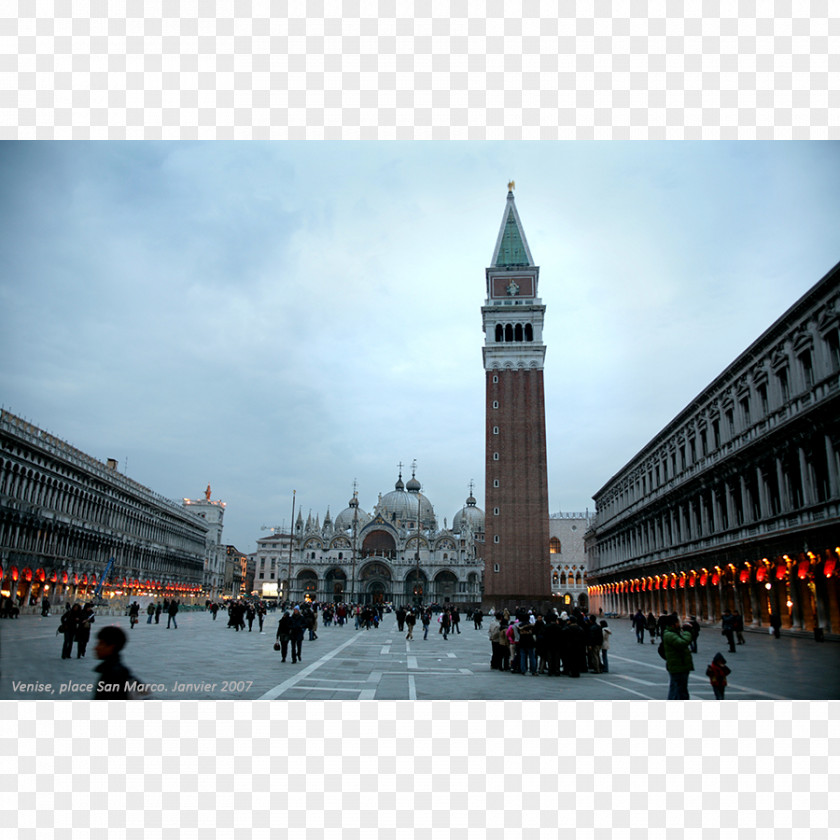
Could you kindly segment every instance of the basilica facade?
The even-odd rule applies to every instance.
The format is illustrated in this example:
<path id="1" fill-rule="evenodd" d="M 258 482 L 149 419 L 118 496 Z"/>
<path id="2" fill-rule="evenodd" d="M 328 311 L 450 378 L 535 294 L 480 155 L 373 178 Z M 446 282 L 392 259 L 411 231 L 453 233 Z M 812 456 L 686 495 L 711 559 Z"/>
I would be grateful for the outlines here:
<path id="1" fill-rule="evenodd" d="M 320 516 L 298 514 L 292 534 L 277 533 L 257 541 L 254 592 L 263 597 L 281 600 L 362 603 L 391 603 L 397 606 L 424 603 L 471 605 L 480 603 L 483 571 L 484 515 L 470 491 L 464 506 L 454 515 L 451 527 L 440 527 L 431 501 L 421 491 L 421 485 L 414 475 L 404 484 L 401 472 L 392 491 L 380 495 L 370 514 L 361 508 L 355 492 L 344 510 L 333 519 L 327 509 L 322 522 Z"/>

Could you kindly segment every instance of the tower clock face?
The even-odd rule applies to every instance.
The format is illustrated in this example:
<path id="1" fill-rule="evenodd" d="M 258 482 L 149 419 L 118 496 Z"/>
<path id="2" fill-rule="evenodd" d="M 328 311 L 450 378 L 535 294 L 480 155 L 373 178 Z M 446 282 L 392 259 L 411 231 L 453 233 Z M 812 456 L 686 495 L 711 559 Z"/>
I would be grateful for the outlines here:
<path id="1" fill-rule="evenodd" d="M 518 292 L 520 287 L 515 281 L 511 281 L 506 290 L 509 296 L 515 296 Z"/>

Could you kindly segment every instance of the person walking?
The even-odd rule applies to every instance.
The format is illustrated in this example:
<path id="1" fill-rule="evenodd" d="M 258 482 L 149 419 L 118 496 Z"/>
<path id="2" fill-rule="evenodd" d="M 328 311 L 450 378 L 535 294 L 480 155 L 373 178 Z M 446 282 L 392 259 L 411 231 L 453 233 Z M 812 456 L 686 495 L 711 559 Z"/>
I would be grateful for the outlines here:
<path id="1" fill-rule="evenodd" d="M 724 700 L 725 688 L 727 684 L 727 676 L 731 673 L 731 669 L 726 666 L 726 659 L 719 651 L 715 656 L 711 664 L 707 667 L 706 676 L 709 677 L 714 694 L 716 700 Z"/>
<path id="2" fill-rule="evenodd" d="M 253 622 L 256 616 L 256 612 L 252 603 L 249 603 L 246 611 L 248 627 L 248 632 L 252 632 L 252 628 Z"/>
<path id="3" fill-rule="evenodd" d="M 281 658 L 281 662 L 286 662 L 287 658 L 288 648 L 292 633 L 291 616 L 286 609 L 279 621 L 276 637 L 276 641 L 280 644 Z"/>
<path id="4" fill-rule="evenodd" d="M 746 643 L 743 635 L 744 625 L 743 616 L 736 610 L 733 614 L 733 627 L 737 640 L 737 644 L 742 645 Z"/>
<path id="5" fill-rule="evenodd" d="M 64 640 L 61 659 L 69 659 L 72 655 L 72 649 L 82 612 L 81 605 L 77 603 L 70 608 L 66 609 L 61 617 L 59 627 L 56 634 L 60 633 L 64 636 Z"/>
<path id="6" fill-rule="evenodd" d="M 631 621 L 636 634 L 637 643 L 642 644 L 644 643 L 644 637 L 646 626 L 646 620 L 644 615 L 639 608 Z"/>
<path id="7" fill-rule="evenodd" d="M 603 641 L 603 632 L 594 615 L 590 615 L 588 625 L 586 630 L 587 652 L 587 660 L 588 670 L 593 673 L 597 674 L 601 672 L 601 649 Z"/>
<path id="8" fill-rule="evenodd" d="M 135 601 L 130 605 L 129 610 L 130 626 L 133 631 L 135 625 L 139 622 L 139 613 L 140 609 L 139 604 Z"/>
<path id="9" fill-rule="evenodd" d="M 441 614 L 439 619 L 440 623 L 440 631 L 438 631 L 443 634 L 444 641 L 448 639 L 448 635 L 451 627 L 451 617 L 448 611 L 444 610 Z"/>
<path id="10" fill-rule="evenodd" d="M 726 638 L 729 645 L 729 653 L 736 653 L 735 640 L 734 642 L 735 625 L 734 618 L 729 610 L 727 608 L 722 617 L 722 628 L 721 632 Z"/>
<path id="11" fill-rule="evenodd" d="M 692 632 L 692 640 L 690 648 L 692 653 L 698 653 L 698 647 L 697 643 L 700 630 L 700 626 L 695 615 L 691 615 L 689 622 Z"/>
<path id="12" fill-rule="evenodd" d="M 673 614 L 666 617 L 663 633 L 663 639 L 662 643 L 666 664 L 666 669 L 670 676 L 668 700 L 689 700 L 688 681 L 690 673 L 694 669 L 690 646 L 692 635 L 690 625 L 684 625 L 680 627 L 679 615 Z"/>
<path id="13" fill-rule="evenodd" d="M 404 617 L 404 623 L 407 628 L 406 640 L 412 640 L 414 627 L 416 623 L 416 617 L 412 609 L 408 609 Z"/>
<path id="14" fill-rule="evenodd" d="M 431 621 L 431 612 L 427 609 L 423 610 L 421 609 L 421 622 L 423 626 L 424 635 L 422 639 L 427 640 L 427 638 Z"/>
<path id="15" fill-rule="evenodd" d="M 601 656 L 601 670 L 604 674 L 609 672 L 608 661 L 608 653 L 610 641 L 610 637 L 612 632 L 609 628 L 606 620 L 600 620 L 600 626 L 602 633 Z"/>
<path id="16" fill-rule="evenodd" d="M 159 624 L 161 613 L 162 615 L 162 603 L 158 602 L 155 608 L 155 624 Z"/>
<path id="17" fill-rule="evenodd" d="M 128 700 L 132 698 L 132 683 L 140 683 L 122 662 L 120 654 L 129 639 L 120 627 L 108 625 L 98 632 L 94 655 L 102 662 L 93 670 L 100 675 L 94 691 L 94 700 Z"/>
<path id="18" fill-rule="evenodd" d="M 504 672 L 511 672 L 511 666 L 510 661 L 511 653 L 511 647 L 507 632 L 509 627 L 508 621 L 503 615 L 499 621 L 500 670 Z"/>
<path id="19" fill-rule="evenodd" d="M 649 612 L 646 621 L 646 628 L 650 635 L 650 640 L 651 644 L 655 644 L 655 639 L 657 628 L 657 621 L 655 617 L 652 612 Z"/>
<path id="20" fill-rule="evenodd" d="M 264 634 L 263 626 L 266 615 L 266 607 L 264 603 L 260 602 L 257 608 L 257 617 L 259 626 L 259 630 L 260 634 Z"/>
<path id="21" fill-rule="evenodd" d="M 770 615 L 770 627 L 772 628 L 773 634 L 776 639 L 780 639 L 781 619 L 780 615 L 776 611 Z"/>
<path id="22" fill-rule="evenodd" d="M 168 611 L 168 616 L 167 629 L 170 629 L 170 624 L 174 624 L 174 629 L 177 629 L 177 623 L 176 616 L 178 612 L 179 606 L 177 601 L 173 599 L 169 604 Z"/>
<path id="23" fill-rule="evenodd" d="M 453 635 L 456 633 L 460 635 L 460 614 L 456 605 L 451 610 L 451 624 Z"/>
<path id="24" fill-rule="evenodd" d="M 307 628 L 307 623 L 306 619 L 301 613 L 300 607 L 295 604 L 291 618 L 291 626 L 290 639 L 292 647 L 292 662 L 295 663 L 302 660 L 302 644 L 304 637 L 304 632 Z"/>
<path id="25" fill-rule="evenodd" d="M 474 611 L 472 616 L 474 624 L 475 629 L 478 630 L 482 629 L 483 614 L 482 610 L 479 608 Z"/>
<path id="26" fill-rule="evenodd" d="M 42 600 L 42 617 L 48 617 L 50 612 L 50 600 L 45 596 Z"/>
<path id="27" fill-rule="evenodd" d="M 77 654 L 77 658 L 84 658 L 91 633 L 91 627 L 95 620 L 93 608 L 91 604 L 86 604 L 82 610 L 76 631 Z"/>
<path id="28" fill-rule="evenodd" d="M 147 624 L 151 624 L 153 620 L 155 612 L 155 606 L 154 602 L 150 602 L 147 608 L 147 616 L 148 614 Z"/>

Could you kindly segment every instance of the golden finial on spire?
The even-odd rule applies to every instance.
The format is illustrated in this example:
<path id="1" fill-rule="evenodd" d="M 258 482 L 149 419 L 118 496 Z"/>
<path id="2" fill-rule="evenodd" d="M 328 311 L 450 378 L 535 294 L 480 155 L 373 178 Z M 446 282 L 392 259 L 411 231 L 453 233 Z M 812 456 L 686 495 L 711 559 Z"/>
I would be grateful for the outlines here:
<path id="1" fill-rule="evenodd" d="M 515 181 L 511 180 L 508 184 L 508 190 L 512 192 L 515 188 Z"/>

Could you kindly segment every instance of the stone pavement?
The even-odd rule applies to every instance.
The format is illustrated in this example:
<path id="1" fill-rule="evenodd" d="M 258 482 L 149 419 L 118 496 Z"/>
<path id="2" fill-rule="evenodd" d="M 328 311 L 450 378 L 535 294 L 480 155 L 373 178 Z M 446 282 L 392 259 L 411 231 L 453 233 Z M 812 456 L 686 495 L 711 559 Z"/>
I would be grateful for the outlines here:
<path id="1" fill-rule="evenodd" d="M 444 641 L 433 624 L 426 642 L 418 628 L 411 643 L 397 630 L 394 615 L 386 615 L 379 629 L 366 631 L 349 627 L 319 627 L 317 641 L 304 641 L 302 663 L 282 662 L 273 645 L 279 614 L 270 614 L 261 635 L 256 621 L 252 632 L 227 629 L 227 614 L 221 613 L 215 623 L 208 612 L 185 612 L 178 615 L 178 629 L 166 629 L 166 617 L 148 626 L 145 615 L 132 631 L 127 617 L 102 616 L 94 627 L 86 658 L 61 660 L 62 637 L 55 635 L 59 617 L 22 616 L 16 620 L 0 620 L 0 700 L 90 698 L 95 680 L 94 640 L 98 628 L 109 622 L 123 627 L 130 639 L 122 658 L 138 679 L 153 685 L 156 699 L 222 699 L 333 700 L 544 699 L 561 700 L 666 699 L 669 679 L 655 645 L 637 643 L 628 618 L 608 620 L 612 630 L 609 674 L 583 674 L 579 679 L 502 673 L 489 670 L 490 647 L 486 620 L 481 631 L 462 618 L 461 632 Z M 778 641 L 765 633 L 747 632 L 746 643 L 730 656 L 719 628 L 703 627 L 689 685 L 691 699 L 713 699 L 705 668 L 719 649 L 732 667 L 726 699 L 840 699 L 840 644 L 783 636 Z"/>

